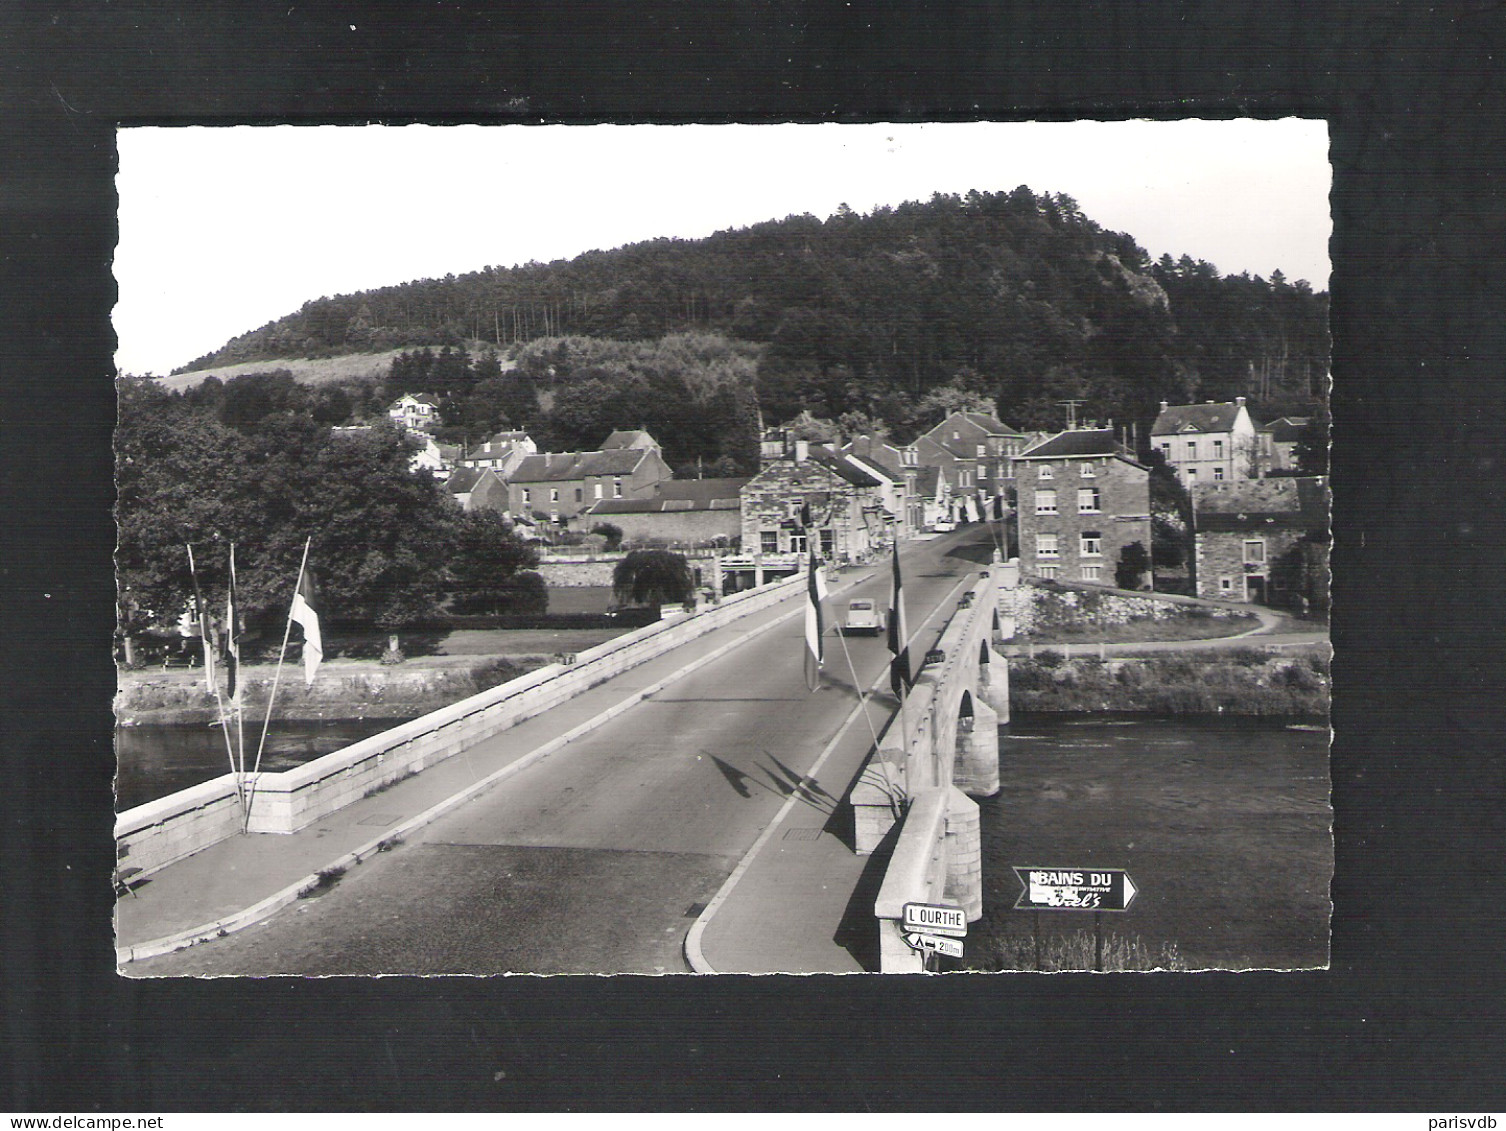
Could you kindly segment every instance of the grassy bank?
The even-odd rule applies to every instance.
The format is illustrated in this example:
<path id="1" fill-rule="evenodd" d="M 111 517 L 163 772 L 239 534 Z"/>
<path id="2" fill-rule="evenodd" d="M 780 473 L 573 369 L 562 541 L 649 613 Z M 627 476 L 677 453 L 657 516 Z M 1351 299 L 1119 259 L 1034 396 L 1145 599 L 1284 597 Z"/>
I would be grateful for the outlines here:
<path id="1" fill-rule="evenodd" d="M 385 667 L 377 663 L 341 662 L 325 665 L 312 687 L 305 687 L 299 667 L 285 667 L 277 687 L 276 714 L 281 719 L 409 718 L 435 710 L 515 678 L 549 662 L 547 656 L 507 657 L 489 656 Z M 171 724 L 209 722 L 219 717 L 215 697 L 205 686 L 201 671 L 176 670 L 151 672 L 121 672 L 115 706 L 116 716 L 124 724 Z M 257 717 L 264 711 L 275 673 L 271 664 L 243 668 L 245 701 L 248 717 Z"/>
<path id="2" fill-rule="evenodd" d="M 1220 617 L 1206 616 L 1206 610 L 1192 609 L 1187 616 L 1176 618 L 1138 618 L 1124 623 L 1102 624 L 1095 623 L 1058 625 L 1037 632 L 1021 634 L 1018 641 L 1035 645 L 1094 643 L 1133 643 L 1228 638 L 1259 627 L 1259 620 L 1254 614 L 1237 614 Z"/>
<path id="3" fill-rule="evenodd" d="M 1082 712 L 1115 711 L 1144 712 L 1164 715 L 1205 714 L 1324 717 L 1329 711 L 1329 659 L 1322 655 L 1289 656 L 1254 648 L 1233 648 L 1214 652 L 1187 652 L 1146 657 L 1104 660 L 1094 657 L 1066 658 L 1054 651 L 1041 651 L 1033 658 L 1015 658 L 1010 661 L 1010 698 L 1012 710 L 1024 712 Z"/>

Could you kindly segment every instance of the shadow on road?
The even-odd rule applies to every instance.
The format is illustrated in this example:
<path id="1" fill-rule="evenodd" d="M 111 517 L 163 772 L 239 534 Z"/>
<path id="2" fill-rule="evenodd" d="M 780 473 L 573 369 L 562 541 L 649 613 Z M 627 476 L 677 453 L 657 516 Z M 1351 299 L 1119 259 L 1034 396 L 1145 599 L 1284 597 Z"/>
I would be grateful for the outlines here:
<path id="1" fill-rule="evenodd" d="M 874 904 L 881 887 L 901 826 L 896 823 L 869 858 L 850 897 L 832 940 L 848 952 L 864 971 L 878 973 L 881 967 L 877 921 L 874 914 Z M 851 806 L 843 805 L 838 808 L 850 815 L 846 819 L 851 823 Z"/>

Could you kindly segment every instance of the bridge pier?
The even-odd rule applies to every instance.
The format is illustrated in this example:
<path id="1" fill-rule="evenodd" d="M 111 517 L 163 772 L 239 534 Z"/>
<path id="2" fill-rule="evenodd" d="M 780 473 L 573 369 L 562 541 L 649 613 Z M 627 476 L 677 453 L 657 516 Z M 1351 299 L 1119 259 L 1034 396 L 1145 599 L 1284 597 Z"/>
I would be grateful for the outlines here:
<path id="1" fill-rule="evenodd" d="M 970 731 L 960 730 L 957 738 L 956 759 L 953 774 L 953 783 L 968 795 L 975 797 L 991 797 L 1000 789 L 998 716 L 994 709 L 980 697 L 974 704 L 974 722 Z"/>
<path id="2" fill-rule="evenodd" d="M 955 786 L 948 789 L 945 825 L 947 872 L 945 891 L 946 902 L 963 907 L 969 922 L 980 920 L 983 914 L 981 824 L 979 805 Z"/>

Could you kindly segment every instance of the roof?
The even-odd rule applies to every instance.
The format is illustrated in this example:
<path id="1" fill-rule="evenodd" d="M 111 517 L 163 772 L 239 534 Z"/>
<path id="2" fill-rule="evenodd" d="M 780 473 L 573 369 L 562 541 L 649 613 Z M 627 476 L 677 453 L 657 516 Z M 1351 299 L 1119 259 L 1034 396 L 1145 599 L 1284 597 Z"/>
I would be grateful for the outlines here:
<path id="1" fill-rule="evenodd" d="M 403 396 L 394 401 L 390 407 L 392 409 L 397 409 L 406 401 L 411 401 L 417 404 L 422 404 L 432 407 L 438 408 L 437 401 L 427 394 L 404 394 Z"/>
<path id="2" fill-rule="evenodd" d="M 700 508 L 710 507 L 714 510 L 716 500 L 730 499 L 737 505 L 742 487 L 749 481 L 748 477 L 714 478 L 690 480 L 665 480 L 656 485 L 656 498 L 661 500 L 688 501 Z"/>
<path id="3" fill-rule="evenodd" d="M 903 457 L 899 448 L 875 437 L 864 435 L 854 438 L 841 448 L 843 454 L 851 455 L 880 470 L 893 479 L 902 479 L 904 475 Z"/>
<path id="4" fill-rule="evenodd" d="M 1097 458 L 1124 457 L 1111 429 L 1079 429 L 1062 432 L 1039 443 L 1013 458 L 1020 460 L 1043 458 Z"/>
<path id="5" fill-rule="evenodd" d="M 461 494 L 470 492 L 475 486 L 479 480 L 489 469 L 462 467 L 452 471 L 446 483 L 447 489 L 454 494 Z"/>
<path id="6" fill-rule="evenodd" d="M 929 497 L 938 494 L 944 481 L 941 476 L 941 469 L 933 465 L 920 467 L 916 482 L 916 493 L 924 497 Z"/>
<path id="7" fill-rule="evenodd" d="M 1014 435 L 1022 434 L 990 415 L 983 413 L 967 411 L 959 414 L 966 419 L 983 429 L 993 434 Z"/>
<path id="8" fill-rule="evenodd" d="M 1273 442 L 1284 443 L 1299 441 L 1302 437 L 1303 431 L 1309 425 L 1311 417 L 1282 417 L 1263 426 L 1260 431 L 1270 433 Z"/>
<path id="9" fill-rule="evenodd" d="M 1295 484 L 1296 492 L 1284 492 L 1285 499 L 1252 500 L 1249 509 L 1237 509 L 1238 499 L 1221 500 L 1231 509 L 1219 510 L 1205 510 L 1208 499 L 1200 495 L 1198 508 L 1195 513 L 1195 527 L 1198 532 L 1256 532 L 1263 529 L 1303 529 L 1311 531 L 1327 530 L 1329 522 L 1329 500 L 1324 477 L 1313 476 L 1281 481 Z M 1271 481 L 1250 481 L 1265 484 Z"/>
<path id="10" fill-rule="evenodd" d="M 653 446 L 658 446 L 651 436 L 646 430 L 614 430 L 601 445 L 603 450 L 625 449 L 636 446 L 643 442 Z"/>
<path id="11" fill-rule="evenodd" d="M 1242 404 L 1236 401 L 1227 403 L 1215 402 L 1200 404 L 1163 407 L 1151 429 L 1151 436 L 1176 434 L 1187 432 L 1226 432 L 1231 430 Z"/>
<path id="12" fill-rule="evenodd" d="M 525 457 L 509 478 L 514 483 L 558 482 L 583 479 L 587 477 L 625 475 L 635 470 L 648 453 L 641 449 L 619 449 L 608 451 L 533 454 Z"/>
<path id="13" fill-rule="evenodd" d="M 825 467 L 853 485 L 861 487 L 871 487 L 882 486 L 881 481 L 845 458 L 822 451 L 811 450 L 808 459 Z"/>

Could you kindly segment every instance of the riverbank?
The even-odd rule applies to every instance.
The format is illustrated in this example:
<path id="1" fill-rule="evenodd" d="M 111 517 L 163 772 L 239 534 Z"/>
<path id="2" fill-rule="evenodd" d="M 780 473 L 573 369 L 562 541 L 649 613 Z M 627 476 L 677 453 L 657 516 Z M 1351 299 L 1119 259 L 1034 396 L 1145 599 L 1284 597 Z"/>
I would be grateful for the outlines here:
<path id="1" fill-rule="evenodd" d="M 1327 718 L 1330 704 L 1330 671 L 1327 653 L 1292 655 L 1252 647 L 1232 647 L 1216 651 L 1167 653 L 1137 657 L 1066 656 L 1050 649 L 1010 660 L 1010 700 L 1012 712 L 1050 713 L 1115 711 L 1167 715 L 1217 715 Z"/>
<path id="2" fill-rule="evenodd" d="M 425 714 L 520 676 L 552 661 L 546 655 L 478 656 L 429 657 L 389 666 L 369 661 L 333 661 L 322 666 L 312 687 L 305 686 L 300 665 L 285 665 L 277 685 L 276 712 L 278 719 L 297 720 L 344 719 L 406 719 Z M 209 723 L 220 717 L 214 694 L 206 687 L 202 669 L 158 671 L 122 671 L 119 676 L 114 713 L 122 726 Z M 261 718 L 275 677 L 275 665 L 253 665 L 241 669 L 247 717 Z"/>

